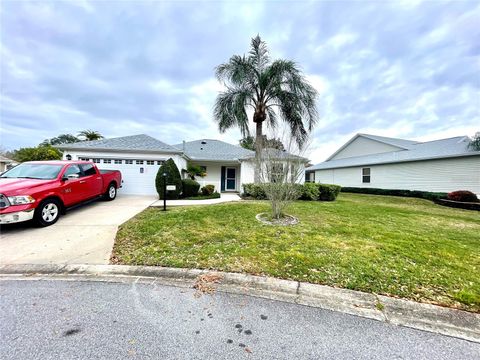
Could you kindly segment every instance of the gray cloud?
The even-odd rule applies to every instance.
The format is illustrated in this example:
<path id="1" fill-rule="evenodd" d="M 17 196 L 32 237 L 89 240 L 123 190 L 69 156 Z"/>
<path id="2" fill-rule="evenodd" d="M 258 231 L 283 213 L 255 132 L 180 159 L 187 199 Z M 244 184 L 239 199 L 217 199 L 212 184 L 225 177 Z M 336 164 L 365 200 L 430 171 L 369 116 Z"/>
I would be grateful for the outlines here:
<path id="1" fill-rule="evenodd" d="M 480 4 L 473 2 L 427 2 L 418 4 L 407 2 L 299 2 L 235 3 L 205 2 L 200 4 L 188 2 L 3 2 L 1 13 L 1 89 L 0 110 L 2 135 L 0 141 L 7 148 L 34 145 L 46 138 L 65 132 L 75 132 L 87 128 L 95 129 L 109 137 L 145 132 L 171 144 L 200 137 L 218 137 L 234 142 L 239 138 L 238 130 L 217 135 L 211 111 L 218 88 L 213 77 L 213 68 L 233 55 L 247 52 L 250 38 L 258 33 L 269 43 L 273 57 L 285 57 L 297 61 L 320 91 L 319 108 L 322 117 L 312 143 L 312 160 L 319 161 L 343 141 L 358 131 L 372 131 L 383 135 L 418 138 L 427 138 L 448 132 L 455 135 L 478 128 L 480 123 L 479 88 L 479 39 Z"/>

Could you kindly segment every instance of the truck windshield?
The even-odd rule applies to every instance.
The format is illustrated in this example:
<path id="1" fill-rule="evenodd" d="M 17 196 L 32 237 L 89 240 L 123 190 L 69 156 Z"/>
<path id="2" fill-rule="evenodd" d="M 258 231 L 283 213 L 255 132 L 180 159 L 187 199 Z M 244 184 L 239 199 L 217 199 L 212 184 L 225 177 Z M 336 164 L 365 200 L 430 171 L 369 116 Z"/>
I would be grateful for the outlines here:
<path id="1" fill-rule="evenodd" d="M 54 179 L 57 177 L 63 166 L 64 165 L 44 164 L 31 164 L 25 163 L 17 166 L 2 174 L 0 178 L 19 178 L 42 179 Z"/>

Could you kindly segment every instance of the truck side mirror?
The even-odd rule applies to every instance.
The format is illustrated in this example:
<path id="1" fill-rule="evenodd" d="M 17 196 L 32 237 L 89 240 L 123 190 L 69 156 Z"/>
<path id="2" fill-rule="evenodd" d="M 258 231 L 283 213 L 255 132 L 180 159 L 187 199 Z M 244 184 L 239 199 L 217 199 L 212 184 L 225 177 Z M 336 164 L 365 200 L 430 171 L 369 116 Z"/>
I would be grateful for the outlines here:
<path id="1" fill-rule="evenodd" d="M 79 177 L 79 175 L 77 174 L 70 174 L 66 176 L 64 176 L 62 177 L 62 181 L 67 181 L 73 179 L 78 179 Z"/>

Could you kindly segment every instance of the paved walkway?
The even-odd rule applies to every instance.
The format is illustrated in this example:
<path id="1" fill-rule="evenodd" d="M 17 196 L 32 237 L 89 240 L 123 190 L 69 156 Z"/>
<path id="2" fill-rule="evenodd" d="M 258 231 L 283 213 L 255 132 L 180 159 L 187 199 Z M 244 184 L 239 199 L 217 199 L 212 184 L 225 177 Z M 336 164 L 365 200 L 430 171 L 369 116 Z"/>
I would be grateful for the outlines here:
<path id="1" fill-rule="evenodd" d="M 143 210 L 156 200 L 152 197 L 119 195 L 116 200 L 107 202 L 101 200 L 89 203 L 68 211 L 60 218 L 56 224 L 43 228 L 37 228 L 29 223 L 22 223 L 5 225 L 0 228 L 0 264 L 70 264 L 75 263 L 98 264 L 108 264 L 118 226 Z"/>
<path id="2" fill-rule="evenodd" d="M 238 194 L 234 193 L 222 193 L 220 198 L 215 199 L 195 200 L 167 200 L 167 206 L 183 206 L 200 205 L 204 205 L 221 203 L 238 201 L 242 200 Z M 159 200 L 154 203 L 150 206 L 160 207 L 164 206 L 163 205 L 163 200 Z"/>

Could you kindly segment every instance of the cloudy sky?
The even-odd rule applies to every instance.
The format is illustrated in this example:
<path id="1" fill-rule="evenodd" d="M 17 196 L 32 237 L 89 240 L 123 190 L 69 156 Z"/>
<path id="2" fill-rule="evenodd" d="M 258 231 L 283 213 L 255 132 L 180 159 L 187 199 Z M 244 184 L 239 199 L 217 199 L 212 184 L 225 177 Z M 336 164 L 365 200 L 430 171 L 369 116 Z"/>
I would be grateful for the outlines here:
<path id="1" fill-rule="evenodd" d="M 273 58 L 286 58 L 298 61 L 311 83 L 319 90 L 318 108 L 321 116 L 312 138 L 310 157 L 315 163 L 321 161 L 357 132 L 424 140 L 461 135 L 473 135 L 480 127 L 480 2 L 359 1 L 351 2 L 284 1 L 254 2 L 239 1 L 213 2 L 81 1 L 46 1 L 1 1 L 1 74 L 1 147 L 8 149 L 36 145 L 44 139 L 63 133 L 76 133 L 84 128 L 97 130 L 107 137 L 146 133 L 168 143 L 175 143 L 201 138 L 217 138 L 236 143 L 241 136 L 236 129 L 220 135 L 212 117 L 212 105 L 220 88 L 213 75 L 215 66 L 226 61 L 232 54 L 242 54 L 248 51 L 250 39 L 258 33 L 268 43 Z"/>

